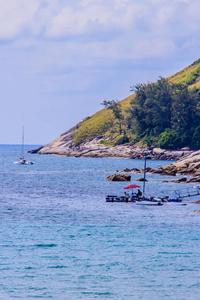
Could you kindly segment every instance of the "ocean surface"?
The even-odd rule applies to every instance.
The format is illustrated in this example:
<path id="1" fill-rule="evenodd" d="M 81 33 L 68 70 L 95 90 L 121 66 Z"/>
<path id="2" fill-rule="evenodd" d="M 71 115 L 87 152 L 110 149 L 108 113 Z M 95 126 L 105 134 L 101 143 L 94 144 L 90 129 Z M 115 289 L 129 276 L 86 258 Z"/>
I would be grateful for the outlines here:
<path id="1" fill-rule="evenodd" d="M 71 158 L 46 155 L 36 155 L 26 154 L 25 159 L 34 161 L 34 165 L 15 165 L 14 162 L 20 158 L 21 146 L 12 146 L 0 145 L 0 152 L 0 299 L 30 299 L 34 298 L 45 299 L 113 299 L 117 300 L 134 299 L 156 300 L 173 299 L 180 300 L 184 299 L 191 300 L 200 299 L 200 214 L 195 213 L 200 207 L 195 201 L 200 200 L 200 196 L 185 198 L 183 202 L 188 205 L 181 205 L 177 203 L 166 203 L 162 206 L 138 206 L 133 203 L 106 203 L 105 198 L 107 194 L 123 195 L 126 182 L 110 182 L 104 181 L 108 176 L 121 169 L 134 167 L 142 169 L 144 161 L 140 160 L 101 158 Z M 174 177 L 147 174 L 146 196 L 175 196 L 176 190 L 183 191 L 194 186 L 189 184 L 161 183 L 165 180 L 172 181 Z M 155 168 L 169 163 L 169 161 L 156 161 L 147 160 L 147 166 Z M 132 174 L 131 183 L 137 184 L 141 174 Z M 33 149 L 37 146 L 25 146 L 26 151 Z"/>

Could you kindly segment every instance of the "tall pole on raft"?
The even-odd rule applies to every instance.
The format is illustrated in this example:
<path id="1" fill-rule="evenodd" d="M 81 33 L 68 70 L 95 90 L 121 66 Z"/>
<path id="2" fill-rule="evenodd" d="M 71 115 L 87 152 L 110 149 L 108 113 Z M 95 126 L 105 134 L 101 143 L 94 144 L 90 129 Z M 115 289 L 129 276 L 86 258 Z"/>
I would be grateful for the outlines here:
<path id="1" fill-rule="evenodd" d="M 145 187 L 146 173 L 146 153 L 145 151 L 145 155 L 144 168 L 144 172 L 143 185 L 143 200 L 145 197 Z"/>

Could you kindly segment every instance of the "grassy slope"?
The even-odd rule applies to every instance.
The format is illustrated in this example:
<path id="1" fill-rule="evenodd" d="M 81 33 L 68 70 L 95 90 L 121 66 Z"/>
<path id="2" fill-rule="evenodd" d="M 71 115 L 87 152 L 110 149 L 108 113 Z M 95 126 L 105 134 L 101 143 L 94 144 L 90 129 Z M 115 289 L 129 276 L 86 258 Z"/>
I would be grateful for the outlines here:
<path id="1" fill-rule="evenodd" d="M 75 144 L 79 144 L 86 141 L 86 140 L 94 138 L 100 136 L 107 136 L 113 138 L 117 136 L 119 131 L 117 123 L 113 117 L 112 111 L 104 108 L 93 115 L 79 124 L 79 128 L 75 131 L 73 140 Z M 190 87 L 188 88 L 200 88 L 200 59 L 199 59 L 187 67 L 173 75 L 168 78 L 172 83 L 184 83 Z M 131 95 L 120 102 L 123 110 L 125 110 L 129 105 L 131 100 L 135 96 Z"/>
<path id="2" fill-rule="evenodd" d="M 94 138 L 103 135 L 103 136 L 116 137 L 117 134 L 118 136 L 118 127 L 117 123 L 114 118 L 111 110 L 110 109 L 106 109 L 104 108 L 93 115 L 79 124 L 79 128 L 75 131 L 73 140 L 75 144 L 80 144 L 81 142 L 85 142 L 86 140 Z M 124 111 L 127 107 L 128 107 L 130 102 L 133 97 L 133 95 L 132 95 L 120 101 L 120 102 Z"/>
<path id="3" fill-rule="evenodd" d="M 168 78 L 172 83 L 183 83 L 189 86 L 189 88 L 200 88 L 200 59 L 199 59 L 187 67 L 173 75 Z"/>

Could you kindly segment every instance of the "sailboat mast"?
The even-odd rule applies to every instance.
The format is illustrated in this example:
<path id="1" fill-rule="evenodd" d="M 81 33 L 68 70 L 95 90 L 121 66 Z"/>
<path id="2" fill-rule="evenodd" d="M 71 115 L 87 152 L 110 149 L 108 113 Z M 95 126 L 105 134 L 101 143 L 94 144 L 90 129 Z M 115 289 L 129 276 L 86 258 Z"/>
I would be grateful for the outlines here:
<path id="1" fill-rule="evenodd" d="M 24 159 L 24 127 L 23 125 L 22 132 L 22 159 Z"/>
<path id="2" fill-rule="evenodd" d="M 146 174 L 146 153 L 145 151 L 145 155 L 144 168 L 144 172 L 143 185 L 143 198 L 145 198 L 145 188 Z"/>

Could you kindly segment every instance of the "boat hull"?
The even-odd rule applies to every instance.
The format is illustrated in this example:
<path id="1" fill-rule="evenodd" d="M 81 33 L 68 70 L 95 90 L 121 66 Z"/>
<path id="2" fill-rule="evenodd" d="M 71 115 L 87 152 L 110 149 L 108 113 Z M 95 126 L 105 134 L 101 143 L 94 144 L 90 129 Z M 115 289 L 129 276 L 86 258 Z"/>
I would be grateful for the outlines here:
<path id="1" fill-rule="evenodd" d="M 21 161 L 18 161 L 14 162 L 14 164 L 23 165 L 30 165 L 35 164 L 31 161 L 27 161 L 23 162 Z"/>
<path id="2" fill-rule="evenodd" d="M 139 202 L 140 201 L 136 202 L 136 205 L 145 205 L 152 206 L 159 205 L 159 206 L 164 204 L 162 202 L 150 201 L 143 201 Z"/>

